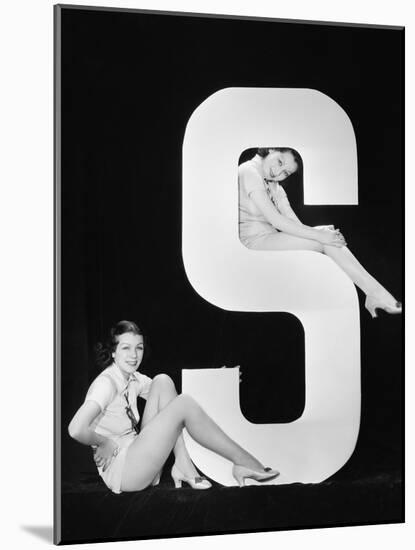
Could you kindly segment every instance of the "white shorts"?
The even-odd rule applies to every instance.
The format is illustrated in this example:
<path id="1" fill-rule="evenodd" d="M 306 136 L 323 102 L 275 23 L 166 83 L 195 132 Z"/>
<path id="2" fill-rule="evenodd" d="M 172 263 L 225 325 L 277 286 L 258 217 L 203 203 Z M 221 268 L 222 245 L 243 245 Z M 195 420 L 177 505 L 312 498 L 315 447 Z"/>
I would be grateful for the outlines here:
<path id="1" fill-rule="evenodd" d="M 114 439 L 114 441 L 119 447 L 119 452 L 112 460 L 110 464 L 104 472 L 102 468 L 97 466 L 99 474 L 109 489 L 116 494 L 122 493 L 121 489 L 122 475 L 126 457 L 129 446 L 133 443 L 137 435 L 135 433 L 127 436 Z"/>

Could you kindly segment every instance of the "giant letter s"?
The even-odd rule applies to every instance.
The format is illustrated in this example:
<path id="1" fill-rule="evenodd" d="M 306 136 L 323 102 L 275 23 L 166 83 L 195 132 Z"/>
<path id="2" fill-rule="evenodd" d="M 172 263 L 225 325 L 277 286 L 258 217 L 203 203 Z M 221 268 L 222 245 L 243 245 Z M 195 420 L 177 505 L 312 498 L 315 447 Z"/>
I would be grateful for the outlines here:
<path id="1" fill-rule="evenodd" d="M 183 370 L 183 391 L 194 396 L 207 412 L 230 436 L 265 463 L 281 471 L 281 476 L 268 483 L 319 482 L 331 476 L 347 462 L 355 447 L 360 423 L 360 329 L 357 293 L 353 284 L 331 259 L 321 254 L 307 251 L 270 252 L 248 250 L 240 241 L 238 235 L 238 207 L 237 164 L 240 153 L 250 147 L 283 146 L 292 147 L 301 153 L 305 165 L 304 194 L 306 204 L 357 204 L 357 161 L 355 137 L 350 120 L 337 103 L 318 91 L 307 89 L 229 88 L 213 94 L 196 109 L 188 122 L 183 147 L 183 256 L 186 273 L 191 284 L 204 299 L 225 310 L 288 312 L 299 318 L 305 330 L 306 400 L 303 416 L 288 424 L 252 424 L 242 416 L 239 405 L 239 369 Z M 186 439 L 190 454 L 196 465 L 210 477 L 225 485 L 234 485 L 230 463 L 200 446 L 186 433 Z"/>

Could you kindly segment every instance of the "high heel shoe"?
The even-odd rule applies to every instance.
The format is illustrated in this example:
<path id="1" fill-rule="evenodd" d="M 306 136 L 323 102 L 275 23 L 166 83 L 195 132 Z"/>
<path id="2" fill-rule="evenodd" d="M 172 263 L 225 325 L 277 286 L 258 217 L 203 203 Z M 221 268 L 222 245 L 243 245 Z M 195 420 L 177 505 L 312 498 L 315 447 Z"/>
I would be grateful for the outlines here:
<path id="1" fill-rule="evenodd" d="M 387 304 L 382 302 L 382 301 L 371 296 L 367 296 L 365 302 L 365 306 L 373 318 L 377 317 L 376 309 L 381 309 L 390 314 L 398 314 L 402 313 L 402 304 L 396 300 L 395 304 Z"/>
<path id="2" fill-rule="evenodd" d="M 263 471 L 256 471 L 245 467 L 240 465 L 233 465 L 232 475 L 238 483 L 241 488 L 245 485 L 245 479 L 250 478 L 255 480 L 259 482 L 262 482 L 273 479 L 279 476 L 281 473 L 268 467 L 263 469 Z"/>
<path id="3" fill-rule="evenodd" d="M 183 480 L 190 485 L 194 489 L 201 490 L 208 489 L 212 487 L 211 483 L 203 476 L 197 476 L 193 478 L 187 478 L 177 467 L 175 463 L 171 470 L 171 475 L 175 485 L 175 488 L 181 488 Z"/>

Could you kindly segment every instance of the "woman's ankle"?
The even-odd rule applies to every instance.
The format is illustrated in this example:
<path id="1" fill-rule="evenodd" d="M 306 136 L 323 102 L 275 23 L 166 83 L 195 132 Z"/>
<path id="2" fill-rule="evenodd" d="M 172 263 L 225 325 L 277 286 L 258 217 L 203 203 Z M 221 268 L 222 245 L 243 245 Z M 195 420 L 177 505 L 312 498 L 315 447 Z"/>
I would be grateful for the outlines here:
<path id="1" fill-rule="evenodd" d="M 256 471 L 261 471 L 264 467 L 264 466 L 261 462 L 251 455 L 246 455 L 238 458 L 234 463 L 236 465 L 242 466 Z"/>
<path id="2" fill-rule="evenodd" d="M 380 302 L 387 304 L 394 305 L 396 301 L 396 300 L 393 295 L 380 285 L 378 287 L 370 289 L 370 290 L 366 295 L 367 297 Z"/>
<path id="3" fill-rule="evenodd" d="M 183 457 L 177 458 L 176 456 L 175 460 L 174 465 L 183 475 L 187 477 L 192 478 L 198 475 L 198 473 L 193 463 L 190 458 L 188 459 L 184 459 Z"/>

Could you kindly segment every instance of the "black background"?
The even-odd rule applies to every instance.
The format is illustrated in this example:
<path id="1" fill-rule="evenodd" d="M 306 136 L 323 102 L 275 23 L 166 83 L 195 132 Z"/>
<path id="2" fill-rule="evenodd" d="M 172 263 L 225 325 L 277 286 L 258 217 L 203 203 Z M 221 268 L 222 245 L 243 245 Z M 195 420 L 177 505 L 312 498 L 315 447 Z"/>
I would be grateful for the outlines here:
<path id="1" fill-rule="evenodd" d="M 304 406 L 304 337 L 301 325 L 292 315 L 226 312 L 204 301 L 194 292 L 185 275 L 181 253 L 181 173 L 182 145 L 186 124 L 195 108 L 217 90 L 231 86 L 309 88 L 321 91 L 339 103 L 351 119 L 356 136 L 358 156 L 359 206 L 303 206 L 302 182 L 292 177 L 286 187 L 291 203 L 303 222 L 312 225 L 332 223 L 341 228 L 351 249 L 370 272 L 396 296 L 402 298 L 403 86 L 403 30 L 399 29 L 213 18 L 62 8 L 62 146 L 61 195 L 61 308 L 62 468 L 64 480 L 76 479 L 81 473 L 95 470 L 89 450 L 70 439 L 65 428 L 83 400 L 89 384 L 97 373 L 93 364 L 93 345 L 104 338 L 109 327 L 121 318 L 135 320 L 149 334 L 150 355 L 140 370 L 151 376 L 163 371 L 171 375 L 180 389 L 180 369 L 241 365 L 243 374 L 240 388 L 242 412 L 253 422 L 289 422 L 300 416 Z M 402 454 L 402 318 L 383 315 L 373 321 L 364 307 L 361 292 L 362 410 L 360 437 L 354 454 L 335 479 L 351 479 L 390 474 L 400 478 Z"/>

